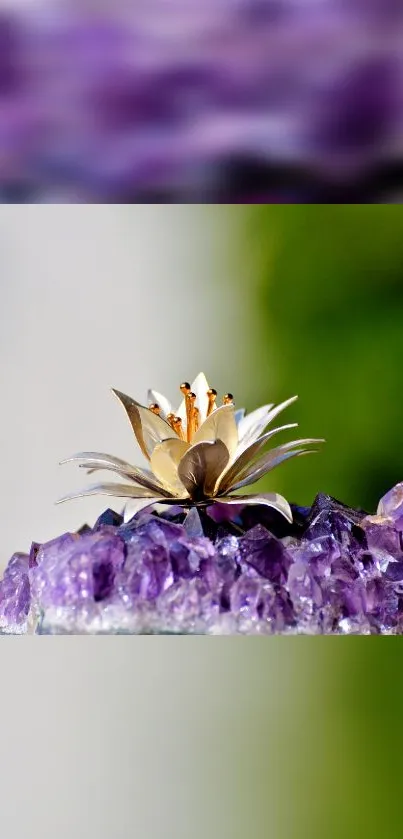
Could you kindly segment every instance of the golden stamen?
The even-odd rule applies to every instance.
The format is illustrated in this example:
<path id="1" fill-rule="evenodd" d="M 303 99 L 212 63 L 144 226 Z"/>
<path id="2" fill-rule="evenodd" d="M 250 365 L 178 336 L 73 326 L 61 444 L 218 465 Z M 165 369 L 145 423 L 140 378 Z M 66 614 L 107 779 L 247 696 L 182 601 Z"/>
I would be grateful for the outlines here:
<path id="1" fill-rule="evenodd" d="M 187 442 L 191 442 L 194 432 L 194 404 L 196 399 L 196 395 L 191 391 L 186 394 L 186 406 L 187 428 Z"/>
<path id="2" fill-rule="evenodd" d="M 153 413 L 157 415 L 160 415 L 161 410 L 160 406 L 156 403 L 154 403 L 149 405 L 149 410 Z"/>
<path id="3" fill-rule="evenodd" d="M 229 393 L 228 393 L 224 395 L 223 399 L 223 403 L 224 405 L 233 404 L 234 400 L 233 394 Z"/>
<path id="4" fill-rule="evenodd" d="M 191 391 L 189 382 L 184 381 L 180 386 L 180 390 L 182 394 L 183 394 L 185 398 L 186 417 L 187 435 L 187 439 L 189 443 L 189 428 L 190 410 L 190 406 L 187 398 Z"/>
<path id="5" fill-rule="evenodd" d="M 211 388 L 207 391 L 208 400 L 208 404 L 207 415 L 208 417 L 212 412 L 214 408 L 217 395 L 217 391 L 215 389 Z"/>
<path id="6" fill-rule="evenodd" d="M 193 406 L 193 415 L 192 420 L 193 418 L 193 424 L 194 432 L 195 434 L 198 430 L 200 423 L 200 414 L 199 410 L 197 406 Z"/>
<path id="7" fill-rule="evenodd" d="M 175 416 L 172 421 L 172 426 L 174 430 L 177 434 L 181 440 L 185 440 L 185 436 L 181 418 L 177 416 Z"/>
<path id="8" fill-rule="evenodd" d="M 175 416 L 173 413 L 169 413 L 166 418 L 166 420 L 171 427 L 172 428 L 175 430 L 174 428 L 174 424 Z"/>

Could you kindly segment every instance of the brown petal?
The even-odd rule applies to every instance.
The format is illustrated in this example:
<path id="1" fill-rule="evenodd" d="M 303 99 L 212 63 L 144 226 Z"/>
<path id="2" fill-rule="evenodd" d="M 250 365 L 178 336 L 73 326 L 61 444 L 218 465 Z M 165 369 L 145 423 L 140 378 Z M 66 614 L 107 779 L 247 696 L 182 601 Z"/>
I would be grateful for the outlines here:
<path id="1" fill-rule="evenodd" d="M 181 481 L 192 498 L 199 500 L 212 494 L 218 478 L 225 468 L 229 459 L 229 451 L 221 439 L 208 442 L 204 441 L 191 446 L 180 462 L 178 468 L 178 474 Z"/>
<path id="2" fill-rule="evenodd" d="M 166 439 L 177 437 L 176 432 L 163 419 L 135 401 L 130 397 L 113 388 L 112 391 L 120 401 L 124 408 L 131 424 L 139 445 L 146 458 L 150 459 L 151 453 L 156 445 Z"/>
<path id="3" fill-rule="evenodd" d="M 291 509 L 286 499 L 282 496 L 276 493 L 264 493 L 266 494 L 243 496 L 230 496 L 218 497 L 215 499 L 215 503 L 233 504 L 260 505 L 268 506 L 278 511 L 291 523 L 293 519 Z"/>
<path id="4" fill-rule="evenodd" d="M 178 464 L 189 449 L 189 444 L 177 438 L 175 439 L 166 440 L 155 447 L 150 460 L 152 469 L 157 478 L 172 494 L 182 496 L 187 492 L 178 475 Z"/>
<path id="5" fill-rule="evenodd" d="M 202 424 L 193 438 L 192 445 L 204 442 L 213 442 L 217 440 L 221 440 L 227 448 L 230 456 L 235 452 L 238 444 L 238 433 L 234 415 L 234 405 L 224 405 L 213 411 L 207 419 Z"/>

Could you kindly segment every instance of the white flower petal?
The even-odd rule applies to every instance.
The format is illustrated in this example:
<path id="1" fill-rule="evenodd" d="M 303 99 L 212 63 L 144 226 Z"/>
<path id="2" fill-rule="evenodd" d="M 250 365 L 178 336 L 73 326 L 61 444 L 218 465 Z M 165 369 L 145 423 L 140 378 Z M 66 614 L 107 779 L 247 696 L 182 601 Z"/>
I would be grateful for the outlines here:
<path id="1" fill-rule="evenodd" d="M 207 416 L 208 404 L 208 399 L 207 392 L 210 388 L 204 373 L 199 373 L 195 380 L 191 383 L 191 391 L 195 393 L 196 397 L 196 405 L 199 410 L 199 415 L 200 423 L 204 422 Z M 177 414 L 181 419 L 183 428 L 187 430 L 186 401 L 183 399 L 178 409 Z"/>
<path id="2" fill-rule="evenodd" d="M 289 459 L 302 455 L 315 453 L 316 450 L 302 449 L 297 449 L 292 451 L 287 451 L 272 457 L 262 462 L 260 466 L 255 465 L 256 468 L 251 468 L 249 472 L 245 472 L 243 478 L 228 488 L 228 491 L 233 491 L 252 484 L 259 480 L 259 479 L 282 463 Z M 268 454 L 273 455 L 274 450 Z"/>
<path id="3" fill-rule="evenodd" d="M 245 415 L 245 408 L 241 408 L 236 410 L 234 415 L 235 421 L 238 427 L 240 421 Z"/>
<path id="4" fill-rule="evenodd" d="M 298 396 L 294 396 L 280 404 L 276 406 L 268 405 L 262 407 L 251 413 L 246 415 L 240 422 L 238 428 L 239 442 L 250 444 L 254 442 L 278 414 L 284 410 L 290 405 L 297 400 Z"/>
<path id="5" fill-rule="evenodd" d="M 196 404 L 199 409 L 200 417 L 200 423 L 203 423 L 207 416 L 208 404 L 208 397 L 207 393 L 209 389 L 209 385 L 206 378 L 205 374 L 201 372 L 192 383 L 191 390 L 196 394 Z"/>
<path id="6" fill-rule="evenodd" d="M 196 397 L 196 405 L 199 410 L 200 422 L 203 423 L 207 416 L 208 404 L 208 399 L 207 392 L 209 389 L 209 385 L 205 376 L 204 373 L 199 373 L 195 380 L 191 383 L 191 391 L 195 393 Z M 186 404 L 185 399 L 183 399 L 178 409 L 177 414 L 182 420 L 183 427 L 186 429 L 187 425 L 186 418 Z"/>
<path id="7" fill-rule="evenodd" d="M 256 409 L 239 420 L 238 425 L 238 433 L 239 443 L 243 443 L 248 444 L 252 442 L 257 438 L 267 425 L 266 419 L 273 407 L 272 403 Z"/>
<path id="8" fill-rule="evenodd" d="M 247 465 L 240 473 L 240 477 L 244 478 L 256 471 L 258 469 L 264 469 L 266 472 L 266 466 L 272 467 L 270 465 L 273 461 L 277 461 L 278 457 L 292 450 L 306 446 L 324 442 L 324 439 L 310 438 L 302 438 L 285 443 L 263 454 L 262 457 Z"/>
<path id="9" fill-rule="evenodd" d="M 220 478 L 220 486 L 223 490 L 235 483 L 238 478 L 242 477 L 242 473 L 251 465 L 253 459 L 267 442 L 271 438 L 278 433 L 288 429 L 295 428 L 297 423 L 289 424 L 273 429 L 260 437 L 254 442 L 245 447 L 245 444 L 240 444 L 238 447 L 232 462 L 224 473 Z"/>
<path id="10" fill-rule="evenodd" d="M 168 415 L 172 412 L 172 407 L 170 402 L 164 395 L 153 389 L 149 389 L 147 394 L 148 404 L 158 404 L 161 410 L 160 416 L 165 420 Z"/>
<path id="11" fill-rule="evenodd" d="M 106 483 L 99 483 L 87 487 L 81 490 L 72 493 L 58 500 L 57 504 L 76 498 L 94 495 L 103 494 L 117 497 L 140 498 L 145 498 L 152 499 L 151 504 L 155 501 L 159 500 L 158 496 L 142 487 L 138 487 L 132 484 Z"/>
<path id="12" fill-rule="evenodd" d="M 83 452 L 75 455 L 62 461 L 60 465 L 71 462 L 79 462 L 79 466 L 89 470 L 89 474 L 101 470 L 113 471 L 120 476 L 132 480 L 138 484 L 152 491 L 160 492 L 164 489 L 158 482 L 153 473 L 149 470 L 133 466 L 118 458 L 107 454 L 94 452 Z"/>
<path id="13" fill-rule="evenodd" d="M 288 399 L 278 405 L 274 406 L 272 410 L 270 411 L 267 424 L 270 424 L 279 414 L 296 401 L 299 397 L 296 395 Z"/>
<path id="14" fill-rule="evenodd" d="M 277 510 L 280 513 L 291 523 L 293 522 L 292 512 L 289 504 L 284 497 L 276 493 L 264 493 L 266 494 L 243 496 L 231 496 L 219 497 L 215 499 L 215 503 L 219 503 L 239 505 L 265 505 Z"/>
<path id="15" fill-rule="evenodd" d="M 239 444 L 235 453 L 233 461 L 234 466 L 241 456 L 244 461 L 248 455 L 250 461 L 266 443 L 269 440 L 278 433 L 298 427 L 298 423 L 289 423 L 275 428 L 258 437 L 254 442 L 246 444 L 243 442 Z"/>

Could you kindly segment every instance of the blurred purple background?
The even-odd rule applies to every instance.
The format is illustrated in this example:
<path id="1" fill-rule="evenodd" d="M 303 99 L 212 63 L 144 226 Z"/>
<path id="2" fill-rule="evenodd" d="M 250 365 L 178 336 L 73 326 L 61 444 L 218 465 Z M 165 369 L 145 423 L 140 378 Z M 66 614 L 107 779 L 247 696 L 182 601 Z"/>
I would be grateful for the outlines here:
<path id="1" fill-rule="evenodd" d="M 4 202 L 105 202 L 213 202 L 250 203 L 343 202 L 384 203 L 398 201 L 403 184 L 403 5 L 401 0 L 133 0 L 129 2 L 41 3 L 31 0 L 31 4 L 2 6 L 0 13 L 0 200 Z"/>

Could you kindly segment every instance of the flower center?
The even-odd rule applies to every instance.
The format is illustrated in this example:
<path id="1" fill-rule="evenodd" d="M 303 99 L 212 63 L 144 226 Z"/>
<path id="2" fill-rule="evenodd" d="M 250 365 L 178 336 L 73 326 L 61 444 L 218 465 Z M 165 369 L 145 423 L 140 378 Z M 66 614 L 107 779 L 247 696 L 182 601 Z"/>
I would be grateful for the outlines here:
<path id="1" fill-rule="evenodd" d="M 197 398 L 188 382 L 183 382 L 180 386 L 180 390 L 185 400 L 186 416 L 186 429 L 181 418 L 173 413 L 169 413 L 166 417 L 166 421 L 176 433 L 181 440 L 191 443 L 194 437 L 205 417 L 200 418 L 200 410 L 196 403 Z M 208 401 L 206 418 L 212 413 L 216 406 L 217 391 L 213 388 L 209 388 L 206 395 Z M 160 405 L 156 403 L 149 404 L 149 410 L 158 415 L 162 414 Z M 230 392 L 223 396 L 223 405 L 233 404 L 234 398 Z"/>

